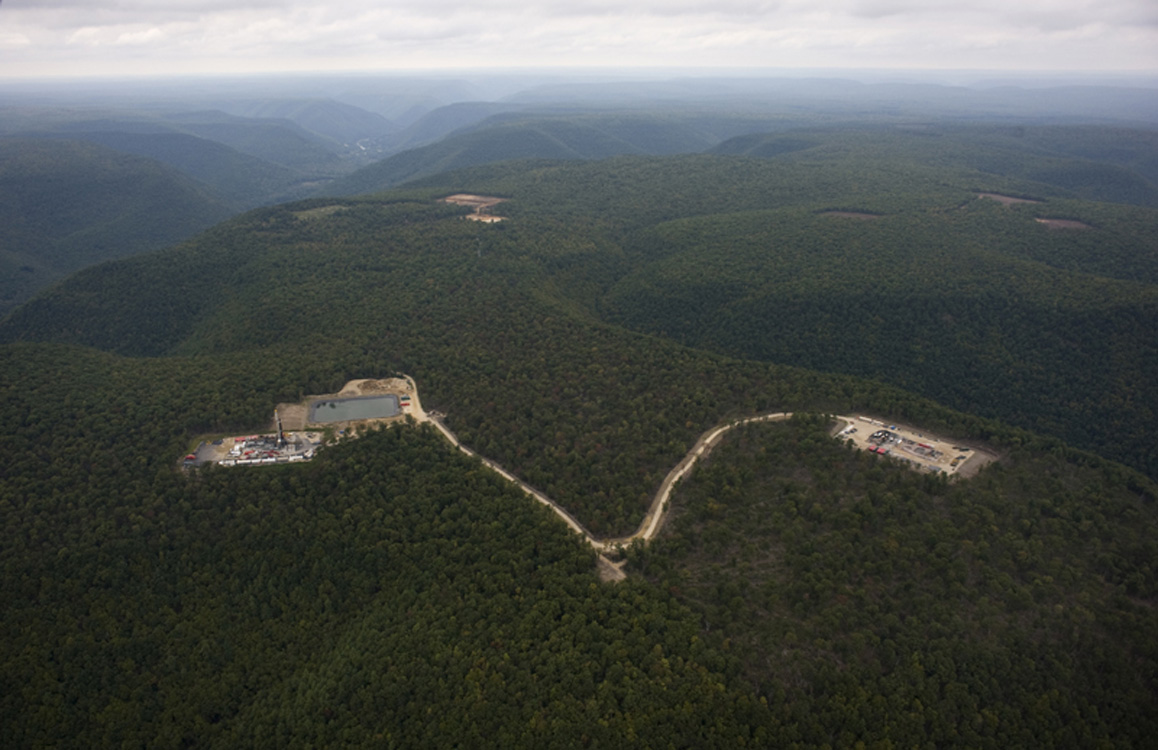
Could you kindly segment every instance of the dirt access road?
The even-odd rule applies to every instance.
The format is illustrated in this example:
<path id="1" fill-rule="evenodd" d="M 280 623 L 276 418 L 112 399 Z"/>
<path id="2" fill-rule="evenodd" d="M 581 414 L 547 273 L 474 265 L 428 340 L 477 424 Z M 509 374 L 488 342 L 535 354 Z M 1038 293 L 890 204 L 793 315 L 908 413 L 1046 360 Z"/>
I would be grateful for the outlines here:
<path id="1" fill-rule="evenodd" d="M 410 376 L 403 376 L 412 401 L 408 413 L 417 421 L 431 424 L 455 447 L 466 455 L 474 457 L 537 501 L 548 507 L 597 551 L 601 578 L 606 581 L 621 580 L 627 576 L 622 569 L 626 561 L 612 561 L 611 556 L 618 557 L 623 549 L 636 541 L 649 542 L 660 530 L 669 507 L 670 496 L 675 486 L 694 466 L 697 461 L 707 456 L 729 430 L 749 423 L 786 420 L 792 417 L 792 412 L 776 412 L 739 419 L 714 427 L 703 434 L 685 456 L 666 476 L 655 495 L 637 531 L 626 537 L 598 539 L 564 508 L 538 490 L 528 485 L 495 462 L 478 454 L 460 442 L 456 435 L 435 415 L 428 414 L 421 404 L 417 386 Z M 857 446 L 864 449 L 870 444 L 866 439 L 868 430 L 863 434 L 845 432 L 855 425 L 865 428 L 886 427 L 881 422 L 865 417 L 836 416 L 836 420 L 845 424 L 835 430 L 843 437 L 852 437 Z M 970 450 L 971 473 L 995 457 L 981 450 Z M 936 440 L 937 447 L 942 447 L 939 439 L 921 434 L 922 441 Z M 899 427 L 907 433 L 911 428 Z"/>
<path id="2" fill-rule="evenodd" d="M 789 419 L 792 413 L 780 412 L 746 418 L 713 428 L 702 435 L 689 452 L 665 478 L 657 491 L 639 528 L 631 536 L 606 539 L 597 538 L 563 507 L 539 491 L 523 482 L 498 464 L 466 447 L 458 439 L 439 419 L 433 418 L 422 409 L 414 382 L 408 378 L 413 396 L 411 414 L 417 421 L 431 423 L 453 445 L 466 455 L 474 457 L 558 515 L 572 530 L 583 537 L 599 554 L 600 575 L 605 580 L 621 580 L 627 576 L 622 569 L 625 561 L 612 561 L 608 554 L 618 556 L 624 548 L 637 540 L 648 542 L 658 533 L 668 508 L 668 501 L 676 483 L 686 475 L 700 458 L 704 458 L 729 430 L 741 425 L 755 422 Z"/>

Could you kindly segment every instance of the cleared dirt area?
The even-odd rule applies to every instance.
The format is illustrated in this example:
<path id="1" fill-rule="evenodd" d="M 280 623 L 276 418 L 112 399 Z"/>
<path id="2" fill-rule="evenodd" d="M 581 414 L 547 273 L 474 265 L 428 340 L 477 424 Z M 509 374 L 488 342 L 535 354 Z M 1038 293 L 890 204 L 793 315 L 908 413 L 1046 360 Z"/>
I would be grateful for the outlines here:
<path id="1" fill-rule="evenodd" d="M 1036 218 L 1035 221 L 1046 226 L 1052 230 L 1081 230 L 1092 229 L 1093 227 L 1083 222 L 1074 220 Z"/>
<path id="2" fill-rule="evenodd" d="M 277 406 L 277 412 L 281 417 L 283 424 L 283 428 L 289 430 L 301 430 L 305 429 L 308 417 L 309 408 L 307 403 L 293 404 L 288 404 L 284 403 Z"/>
<path id="3" fill-rule="evenodd" d="M 502 221 L 504 217 L 491 215 L 489 212 L 494 206 L 507 200 L 503 198 L 470 194 L 455 194 L 442 199 L 444 202 L 473 208 L 474 212 L 464 218 L 485 223 L 491 223 Z"/>
<path id="4" fill-rule="evenodd" d="M 623 571 L 624 562 L 613 562 L 601 554 L 597 556 L 597 571 L 601 581 L 606 582 L 616 582 L 624 580 L 627 574 Z"/>
<path id="5" fill-rule="evenodd" d="M 965 478 L 974 475 L 984 466 L 996 460 L 996 454 L 978 446 L 935 435 L 916 427 L 884 421 L 871 416 L 859 415 L 839 417 L 836 435 L 842 439 L 852 440 L 857 448 L 875 453 L 883 458 L 901 461 L 915 470 Z"/>
<path id="6" fill-rule="evenodd" d="M 243 466 L 290 463 L 310 460 L 325 441 L 348 432 L 355 425 L 393 423 L 412 415 L 421 420 L 426 418 L 419 405 L 414 382 L 407 378 L 361 379 L 348 382 L 339 393 L 311 396 L 299 403 L 279 403 L 265 433 L 234 436 L 206 437 L 181 461 L 184 468 L 194 468 L 207 464 L 219 464 L 225 466 Z M 311 406 L 317 402 L 343 398 L 352 398 L 379 395 L 396 395 L 397 413 L 392 416 L 317 423 L 310 423 Z"/>
<path id="7" fill-rule="evenodd" d="M 1039 204 L 1043 202 L 1039 200 L 1020 198 L 994 193 L 983 192 L 977 194 L 978 198 L 986 198 L 994 200 L 1006 206 L 1025 203 L 1032 204 Z"/>

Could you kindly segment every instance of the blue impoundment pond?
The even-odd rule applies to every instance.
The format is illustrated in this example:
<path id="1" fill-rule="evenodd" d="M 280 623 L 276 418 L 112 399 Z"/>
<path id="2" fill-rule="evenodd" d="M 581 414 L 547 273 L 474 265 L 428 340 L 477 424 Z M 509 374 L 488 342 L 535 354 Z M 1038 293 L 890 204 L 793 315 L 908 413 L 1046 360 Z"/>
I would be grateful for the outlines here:
<path id="1" fill-rule="evenodd" d="M 308 421 L 312 423 L 328 423 L 394 417 L 401 412 L 397 395 L 377 395 L 319 400 L 311 404 Z"/>

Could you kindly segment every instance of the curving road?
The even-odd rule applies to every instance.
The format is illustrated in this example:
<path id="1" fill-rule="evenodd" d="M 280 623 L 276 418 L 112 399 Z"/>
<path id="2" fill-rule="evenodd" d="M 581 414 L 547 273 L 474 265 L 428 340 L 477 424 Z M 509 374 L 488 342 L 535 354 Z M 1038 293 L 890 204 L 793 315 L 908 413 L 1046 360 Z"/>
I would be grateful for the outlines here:
<path id="1" fill-rule="evenodd" d="M 653 538 L 662 526 L 663 518 L 668 509 L 668 501 L 676 483 L 685 476 L 699 459 L 707 455 L 720 440 L 726 432 L 738 426 L 754 422 L 783 420 L 792 417 L 792 412 L 776 412 L 737 420 L 714 428 L 704 433 L 680 462 L 670 471 L 661 484 L 640 526 L 635 533 L 627 537 L 613 539 L 597 540 L 587 534 L 588 542 L 601 551 L 612 551 L 627 546 L 637 539 L 647 542 Z"/>
<path id="2" fill-rule="evenodd" d="M 582 536 L 600 555 L 600 565 L 605 578 L 618 580 L 624 577 L 622 570 L 623 562 L 611 562 L 604 553 L 616 553 L 636 540 L 649 541 L 658 533 L 668 509 L 668 501 L 675 484 L 687 474 L 698 460 L 707 455 L 730 429 L 753 422 L 783 420 L 792 417 L 792 412 L 777 412 L 740 419 L 713 428 L 704 433 L 680 462 L 670 471 L 661 484 L 639 528 L 632 534 L 626 537 L 598 539 L 564 508 L 541 492 L 523 482 L 495 462 L 480 455 L 462 444 L 450 429 L 437 418 L 430 415 L 421 407 L 417 387 L 412 378 L 406 376 L 412 395 L 410 413 L 417 421 L 430 423 L 454 446 L 467 455 L 478 458 L 482 463 L 553 511 L 574 531 Z"/>
<path id="3" fill-rule="evenodd" d="M 419 422 L 429 422 L 454 446 L 466 455 L 473 457 L 536 500 L 549 508 L 575 532 L 584 538 L 598 554 L 600 573 L 604 580 L 622 580 L 625 576 L 622 570 L 625 561 L 613 562 L 607 555 L 618 557 L 626 547 L 637 541 L 646 543 L 653 539 L 662 527 L 673 488 L 693 467 L 699 459 L 705 457 L 730 429 L 754 422 L 785 420 L 793 416 L 792 412 L 776 412 L 737 419 L 710 429 L 702 435 L 684 457 L 666 476 L 657 491 L 638 529 L 630 536 L 601 539 L 597 538 L 563 507 L 538 490 L 526 484 L 498 464 L 463 445 L 456 436 L 440 419 L 440 415 L 427 413 L 422 407 L 415 381 L 409 375 L 401 375 L 407 384 L 408 399 L 402 399 L 403 413 Z M 898 458 L 926 469 L 953 475 L 961 459 L 974 471 L 998 457 L 980 448 L 961 447 L 932 435 L 926 435 L 903 425 L 886 427 L 891 433 L 905 437 L 901 448 L 910 452 Z M 875 427 L 886 429 L 885 423 L 869 417 L 834 416 L 845 427 L 837 430 L 839 437 L 850 439 L 859 449 L 876 449 L 878 441 L 873 441 L 870 432 Z M 922 461 L 913 445 L 936 450 Z M 948 461 L 948 456 L 960 451 L 968 455 L 959 455 L 949 467 L 939 465 Z M 857 423 L 864 423 L 866 431 L 858 434 Z M 363 381 L 351 381 L 348 387 Z"/>

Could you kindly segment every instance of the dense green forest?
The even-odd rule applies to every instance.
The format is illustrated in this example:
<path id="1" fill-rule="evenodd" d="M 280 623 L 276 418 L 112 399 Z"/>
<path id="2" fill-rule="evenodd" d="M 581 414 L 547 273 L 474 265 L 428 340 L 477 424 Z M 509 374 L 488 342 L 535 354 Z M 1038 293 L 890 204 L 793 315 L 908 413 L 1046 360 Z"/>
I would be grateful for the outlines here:
<path id="1" fill-rule="evenodd" d="M 747 692 L 728 685 L 725 660 L 699 645 L 695 622 L 681 606 L 646 586 L 597 586 L 592 554 L 549 513 L 454 451 L 430 430 L 393 429 L 335 448 L 300 472 L 209 472 L 192 480 L 172 470 L 171 455 L 182 439 L 173 425 L 203 416 L 205 380 L 254 375 L 204 361 L 195 373 L 177 360 L 145 365 L 74 350 L 28 352 L 25 367 L 52 365 L 58 377 L 39 388 L 5 375 L 5 424 L 31 426 L 4 439 L 6 463 L 2 704 L 4 745 L 284 746 L 290 744 L 511 745 L 568 743 L 585 734 L 603 745 L 634 731 L 656 739 L 702 737 L 721 745 L 753 735 L 761 705 Z"/>
<path id="2" fill-rule="evenodd" d="M 634 553 L 631 563 L 698 613 L 709 644 L 738 660 L 744 680 L 790 716 L 796 739 L 847 747 L 864 740 L 968 747 L 1146 745 L 1157 728 L 1149 721 L 1125 729 L 1126 716 L 1155 715 L 1154 674 L 1158 664 L 1158 623 L 1151 614 L 1158 547 L 1142 519 L 1152 515 L 1155 496 L 1126 489 L 1115 469 L 1089 467 L 1054 454 L 1016 449 L 991 470 L 968 482 L 945 483 L 830 440 L 827 419 L 800 419 L 790 423 L 749 425 L 731 437 L 682 486 L 662 539 Z"/>
<path id="3" fill-rule="evenodd" d="M 322 199 L 254 210 L 165 252 L 119 260 L 80 272 L 0 321 L 0 510 L 5 531 L 1 551 L 0 738 L 5 745 L 760 746 L 1145 746 L 1155 730 L 1155 562 L 1154 405 L 1155 221 L 1147 206 L 1090 202 L 1074 187 L 980 170 L 975 164 L 898 159 L 882 145 L 897 136 L 816 132 L 821 145 L 766 155 L 624 157 L 589 163 L 533 161 L 474 167 L 375 197 Z M 563 504 L 597 535 L 619 535 L 636 527 L 660 481 L 703 431 L 731 417 L 781 409 L 813 414 L 782 425 L 746 427 L 726 439 L 673 497 L 673 520 L 652 548 L 629 550 L 627 582 L 600 584 L 592 553 L 552 515 L 428 430 L 403 425 L 337 444 L 307 465 L 180 473 L 175 461 L 198 436 L 262 428 L 278 402 L 399 371 L 417 379 L 425 408 L 441 410 L 462 441 Z M 827 413 L 871 413 L 986 446 L 1002 458 L 973 479 L 952 483 L 907 471 L 829 439 Z M 504 222 L 483 226 L 436 199 L 458 190 L 502 195 Z M 1034 218 L 1080 219 L 1093 229 L 1061 233 Z M 986 190 L 1043 201 L 1007 207 L 976 195 Z M 835 210 L 878 215 L 862 221 L 824 213 Z"/>
<path id="4" fill-rule="evenodd" d="M 35 292 L 79 269 L 107 260 L 159 249 L 186 238 L 232 215 L 234 211 L 203 185 L 158 162 L 79 141 L 0 137 L 0 316 L 32 297 Z"/>
<path id="5" fill-rule="evenodd" d="M 1097 230 L 1048 230 L 1033 220 L 1043 208 L 1004 208 L 989 199 L 974 199 L 961 209 L 930 214 L 896 213 L 868 221 L 784 210 L 680 220 L 657 227 L 645 242 L 665 249 L 667 256 L 624 276 L 603 300 L 608 318 L 642 330 L 664 333 L 688 344 L 731 354 L 883 379 L 973 413 L 995 416 L 1102 452 L 1155 474 L 1158 467 L 1151 427 L 1158 405 L 1153 376 L 1158 360 L 1154 331 L 1158 328 L 1158 245 L 1150 210 L 1051 201 L 1050 211 L 1085 219 Z"/>
<path id="6" fill-rule="evenodd" d="M 495 273 L 505 281 L 535 279 L 533 292 L 593 319 L 675 339 L 699 350 L 884 380 L 956 408 L 1056 436 L 1158 476 L 1158 454 L 1150 431 L 1158 410 L 1155 282 L 1158 277 L 1158 222 L 1152 207 L 1082 200 L 1068 187 L 996 174 L 954 162 L 963 153 L 980 162 L 975 142 L 999 142 L 990 155 L 996 160 L 1018 138 L 1005 132 L 945 130 L 935 137 L 923 133 L 905 156 L 898 131 L 819 131 L 795 137 L 796 148 L 773 158 L 696 155 L 663 158 L 625 157 L 577 164 L 537 161 L 482 167 L 425 180 L 415 198 L 426 200 L 463 188 L 512 197 L 502 206 L 510 225 L 458 227 L 449 243 L 474 249 L 451 255 L 463 284 L 478 283 L 478 272 Z M 136 264 L 75 280 L 76 287 L 132 284 L 134 300 L 60 292 L 21 312 L 0 336 L 73 341 L 138 354 L 264 344 L 306 319 L 316 332 L 324 322 L 305 301 L 329 293 L 301 270 L 345 284 L 349 267 L 367 270 L 356 282 L 364 288 L 398 277 L 361 236 L 373 231 L 372 204 L 354 202 L 352 209 L 324 221 L 306 222 L 279 208 L 258 232 L 207 236 L 198 252 L 176 261 L 186 272 L 155 264 L 135 282 Z M 252 254 L 248 247 L 288 234 L 298 246 L 358 244 L 365 258 L 347 264 L 333 249 L 323 264 L 307 253 L 295 264 Z M 279 283 L 310 288 L 281 295 L 275 321 L 249 304 L 255 283 L 272 302 Z M 412 315 L 413 300 L 447 301 L 406 291 L 371 304 L 397 306 L 390 320 Z M 1086 129 L 1043 129 L 1032 143 L 1051 137 L 1075 153 Z M 1121 146 L 1122 160 L 1144 161 L 1146 138 L 1140 135 Z M 977 195 L 990 190 L 1041 201 L 1005 206 Z M 1054 230 L 1037 218 L 1081 221 L 1088 229 Z M 412 226 L 406 230 L 430 247 L 445 236 Z M 119 328 L 90 306 L 113 305 Z M 1021 172 L 1037 157 L 1037 145 L 1023 150 Z M 196 326 L 200 312 L 230 324 Z M 849 211 L 878 217 L 859 221 L 831 213 Z M 150 304 L 183 308 L 157 316 Z M 416 204 L 393 211 L 434 211 Z"/>

